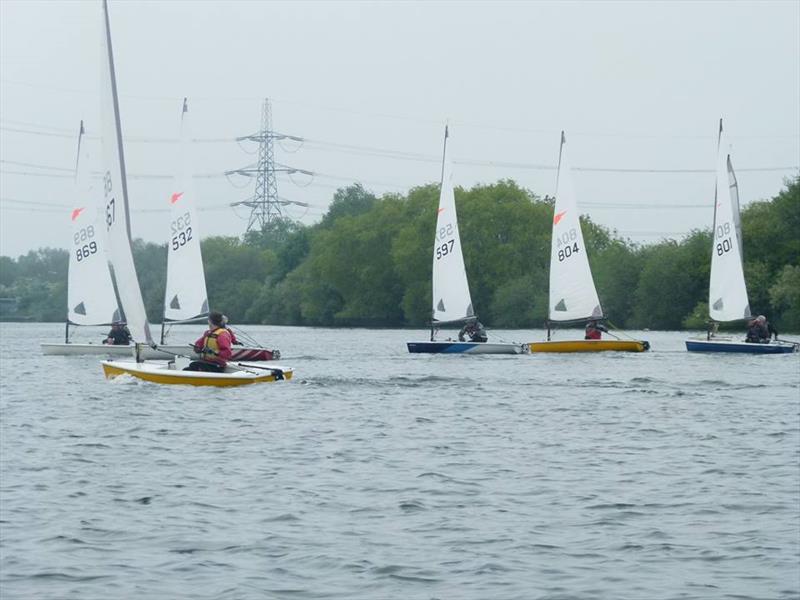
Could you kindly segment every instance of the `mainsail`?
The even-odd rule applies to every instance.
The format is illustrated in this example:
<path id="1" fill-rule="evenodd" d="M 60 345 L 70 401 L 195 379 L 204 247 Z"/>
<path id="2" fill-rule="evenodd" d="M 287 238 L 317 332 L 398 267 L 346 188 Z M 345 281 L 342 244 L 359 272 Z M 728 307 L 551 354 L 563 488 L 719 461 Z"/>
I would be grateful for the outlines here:
<path id="1" fill-rule="evenodd" d="M 448 130 L 446 126 L 445 133 L 441 186 L 438 209 L 433 258 L 433 309 L 432 314 L 434 322 L 447 322 L 460 321 L 474 316 L 460 240 L 452 179 L 452 166 L 449 159 L 447 146 Z"/>
<path id="2" fill-rule="evenodd" d="M 190 132 L 187 102 L 184 98 L 182 112 L 179 151 L 179 166 L 173 190 L 169 197 L 170 211 L 170 229 L 168 241 L 168 258 L 164 315 L 164 321 L 187 321 L 206 315 L 209 310 L 198 228 L 198 222 L 194 205 L 195 199 L 189 155 L 190 149 Z"/>
<path id="3" fill-rule="evenodd" d="M 738 187 L 724 139 L 722 120 L 720 120 L 716 175 L 712 254 L 709 291 L 709 316 L 714 321 L 732 321 L 745 319 L 751 316 L 743 270 L 742 255 L 741 227 L 739 215 Z"/>
<path id="4" fill-rule="evenodd" d="M 81 121 L 78 143 L 73 208 L 71 212 L 72 238 L 68 271 L 68 303 L 67 322 L 76 325 L 104 325 L 120 319 L 116 297 L 110 275 L 106 250 L 106 233 L 100 218 L 98 202 L 100 190 L 89 179 L 90 161 L 88 150 L 84 138 L 84 127 Z"/>
<path id="5" fill-rule="evenodd" d="M 104 198 L 104 217 L 109 243 L 109 256 L 128 327 L 135 341 L 151 344 L 152 339 L 132 255 L 128 197 L 117 92 L 107 2 L 103 0 L 103 50 L 101 84 L 101 105 L 103 150 L 105 167 L 102 182 Z"/>
<path id="6" fill-rule="evenodd" d="M 570 168 L 567 156 L 565 136 L 562 132 L 552 233 L 549 285 L 549 320 L 554 321 L 571 321 L 592 318 L 602 318 L 603 314 L 590 268 L 580 224 L 576 200 L 570 174 Z"/>

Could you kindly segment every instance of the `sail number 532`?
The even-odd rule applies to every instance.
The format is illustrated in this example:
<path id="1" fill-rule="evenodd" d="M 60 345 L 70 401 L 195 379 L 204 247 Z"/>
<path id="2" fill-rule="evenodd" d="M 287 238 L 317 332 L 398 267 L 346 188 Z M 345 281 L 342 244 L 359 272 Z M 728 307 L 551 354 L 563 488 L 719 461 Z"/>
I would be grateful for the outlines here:
<path id="1" fill-rule="evenodd" d="M 171 244 L 172 250 L 177 250 L 189 242 L 192 238 L 191 218 L 189 212 L 186 213 L 171 222 L 171 229 L 173 236 L 171 239 Z"/>

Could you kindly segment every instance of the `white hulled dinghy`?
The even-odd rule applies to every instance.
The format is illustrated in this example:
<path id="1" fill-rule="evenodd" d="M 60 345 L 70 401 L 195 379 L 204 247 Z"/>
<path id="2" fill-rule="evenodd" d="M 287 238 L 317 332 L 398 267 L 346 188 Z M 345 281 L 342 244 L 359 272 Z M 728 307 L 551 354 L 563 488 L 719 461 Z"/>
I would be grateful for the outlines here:
<path id="1" fill-rule="evenodd" d="M 526 350 L 524 344 L 456 341 L 452 340 L 436 340 L 436 334 L 441 327 L 449 326 L 461 328 L 464 324 L 477 324 L 477 317 L 473 309 L 460 239 L 452 178 L 452 166 L 448 156 L 448 127 L 445 132 L 440 196 L 438 208 L 433 257 L 432 284 L 432 317 L 430 341 L 406 342 L 410 353 L 520 354 Z"/>
<path id="2" fill-rule="evenodd" d="M 131 247 L 129 208 L 121 128 L 112 50 L 107 2 L 103 0 L 103 78 L 101 82 L 101 106 L 103 130 L 103 150 L 105 167 L 103 183 L 106 228 L 109 242 L 109 255 L 113 269 L 120 301 L 126 316 L 128 327 L 138 350 L 143 344 L 154 347 L 136 272 Z M 282 367 L 261 367 L 242 363 L 229 365 L 224 373 L 208 373 L 179 370 L 180 361 L 156 363 L 145 363 L 138 352 L 135 362 L 107 360 L 101 363 L 107 378 L 125 375 L 156 383 L 208 386 L 232 386 L 291 379 L 293 369 Z"/>
<path id="3" fill-rule="evenodd" d="M 530 352 L 588 352 L 611 351 L 641 352 L 649 349 L 649 343 L 642 340 L 603 339 L 551 341 L 551 326 L 557 324 L 582 324 L 588 321 L 602 321 L 605 317 L 593 280 L 580 224 L 578 208 L 570 174 L 570 168 L 567 156 L 565 135 L 562 131 L 552 232 L 549 284 L 549 315 L 547 325 L 547 341 L 529 343 Z"/>
<path id="4" fill-rule="evenodd" d="M 791 342 L 773 341 L 766 343 L 749 343 L 740 337 L 716 335 L 718 324 L 739 321 L 744 322 L 752 318 L 743 269 L 743 243 L 740 214 L 738 184 L 726 146 L 722 122 L 720 119 L 719 128 L 716 173 L 712 252 L 710 273 L 708 305 L 709 313 L 709 329 L 705 338 L 687 339 L 685 343 L 688 351 L 763 354 L 781 354 L 797 352 L 800 345 Z"/>
<path id="5" fill-rule="evenodd" d="M 176 324 L 204 322 L 209 314 L 209 305 L 200 243 L 199 222 L 195 207 L 195 192 L 193 184 L 190 155 L 191 133 L 188 101 L 185 97 L 182 103 L 177 173 L 174 184 L 174 191 L 169 195 L 170 223 L 167 271 L 162 326 L 159 346 L 163 348 L 178 348 L 173 352 L 185 354 L 187 346 L 166 346 L 166 334 L 169 326 Z M 255 345 L 236 345 L 232 349 L 232 360 L 267 361 L 280 358 L 279 351 Z"/>

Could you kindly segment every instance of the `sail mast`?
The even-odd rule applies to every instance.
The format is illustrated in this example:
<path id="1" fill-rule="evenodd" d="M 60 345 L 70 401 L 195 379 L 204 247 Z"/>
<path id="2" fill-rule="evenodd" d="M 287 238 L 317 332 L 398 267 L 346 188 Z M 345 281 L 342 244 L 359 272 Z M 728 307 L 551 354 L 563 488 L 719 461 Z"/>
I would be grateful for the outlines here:
<path id="1" fill-rule="evenodd" d="M 109 242 L 110 257 L 125 317 L 134 340 L 138 342 L 153 343 L 133 259 L 129 204 L 116 79 L 113 56 L 107 0 L 103 0 L 103 47 L 104 53 L 101 83 L 101 105 L 105 172 L 103 178 L 103 188 L 105 207 L 105 219 Z"/>

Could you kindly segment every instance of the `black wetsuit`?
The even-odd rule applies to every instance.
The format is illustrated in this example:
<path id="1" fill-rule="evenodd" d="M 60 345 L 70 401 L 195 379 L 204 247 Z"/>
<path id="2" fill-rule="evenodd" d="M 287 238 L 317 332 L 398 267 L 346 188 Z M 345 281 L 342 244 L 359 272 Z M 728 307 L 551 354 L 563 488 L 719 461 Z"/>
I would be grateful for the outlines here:
<path id="1" fill-rule="evenodd" d="M 127 328 L 112 328 L 106 337 L 112 339 L 111 345 L 129 345 L 132 339 L 132 336 Z M 109 343 L 106 339 L 103 343 Z"/>

